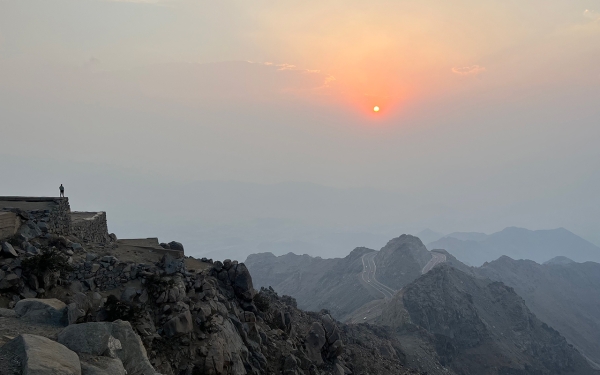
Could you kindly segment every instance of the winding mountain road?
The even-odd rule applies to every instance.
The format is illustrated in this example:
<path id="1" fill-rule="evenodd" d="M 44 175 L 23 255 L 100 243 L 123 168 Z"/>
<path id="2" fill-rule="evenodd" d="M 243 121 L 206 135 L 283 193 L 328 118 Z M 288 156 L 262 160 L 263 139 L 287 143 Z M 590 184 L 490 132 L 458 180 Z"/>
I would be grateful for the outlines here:
<path id="1" fill-rule="evenodd" d="M 355 311 L 347 321 L 349 323 L 353 323 L 372 322 L 381 314 L 383 307 L 398 291 L 395 290 L 377 280 L 376 277 L 377 268 L 374 259 L 378 253 L 377 250 L 362 256 L 361 258 L 363 266 L 363 270 L 360 276 L 365 288 L 372 290 L 381 295 L 383 298 L 368 303 Z M 446 256 L 440 253 L 430 252 L 432 256 L 431 260 L 422 268 L 422 274 L 427 273 L 437 265 L 446 261 Z"/>
<path id="2" fill-rule="evenodd" d="M 440 253 L 434 252 L 430 252 L 431 256 L 432 254 L 432 259 L 426 264 L 422 270 L 422 274 L 424 274 L 428 272 L 432 269 L 438 264 L 442 263 L 446 261 L 446 255 Z"/>
<path id="3" fill-rule="evenodd" d="M 376 265 L 373 258 L 377 255 L 377 252 L 372 252 L 362 256 L 363 270 L 362 275 L 361 273 L 362 280 L 382 294 L 384 299 L 391 298 L 397 292 L 393 289 L 379 282 L 376 278 Z"/>

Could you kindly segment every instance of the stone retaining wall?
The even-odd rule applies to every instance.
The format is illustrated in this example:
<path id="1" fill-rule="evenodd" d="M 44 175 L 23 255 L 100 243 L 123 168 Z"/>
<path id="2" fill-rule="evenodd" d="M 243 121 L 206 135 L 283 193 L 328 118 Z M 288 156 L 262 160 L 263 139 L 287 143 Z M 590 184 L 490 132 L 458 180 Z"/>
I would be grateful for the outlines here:
<path id="1" fill-rule="evenodd" d="M 71 234 L 71 212 L 68 198 L 44 197 L 20 197 L 0 197 L 0 210 L 16 212 L 25 212 L 28 214 L 20 216 L 25 220 L 25 215 L 31 220 L 37 223 L 45 223 L 43 225 L 49 233 L 60 235 L 67 235 Z"/>
<path id="2" fill-rule="evenodd" d="M 105 212 L 73 212 L 71 215 L 71 234 L 77 237 L 84 242 L 91 242 L 104 244 L 110 242 L 110 237 L 108 232 L 107 221 Z"/>

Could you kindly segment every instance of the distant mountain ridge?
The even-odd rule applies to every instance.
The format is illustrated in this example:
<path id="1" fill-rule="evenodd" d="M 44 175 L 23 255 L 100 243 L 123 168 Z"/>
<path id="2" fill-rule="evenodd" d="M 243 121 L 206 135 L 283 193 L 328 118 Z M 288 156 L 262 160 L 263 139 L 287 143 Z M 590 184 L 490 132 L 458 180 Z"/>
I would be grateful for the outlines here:
<path id="1" fill-rule="evenodd" d="M 479 266 L 486 262 L 492 261 L 504 255 L 508 256 L 514 259 L 529 259 L 539 263 L 543 263 L 558 256 L 567 256 L 572 260 L 580 262 L 591 261 L 600 262 L 600 248 L 564 228 L 548 230 L 531 230 L 514 227 L 509 227 L 499 232 L 488 235 L 481 233 L 453 233 L 427 245 L 427 249 L 445 249 L 461 261 L 474 266 Z"/>
<path id="2" fill-rule="evenodd" d="M 376 276 L 379 281 L 395 290 L 400 289 L 420 276 L 423 268 L 433 257 L 418 238 L 410 235 L 403 235 L 391 240 L 379 251 L 362 247 L 354 249 L 348 256 L 341 258 L 326 259 L 290 253 L 278 257 L 270 253 L 262 253 L 249 255 L 245 263 L 254 277 L 254 283 L 259 287 L 273 287 L 278 293 L 290 295 L 296 298 L 299 307 L 308 310 L 317 311 L 327 308 L 337 319 L 344 321 L 355 310 L 371 301 L 383 298 L 376 290 L 366 287 L 367 283 L 361 280 L 364 264 L 362 258 L 365 254 L 376 252 L 373 260 L 377 270 Z"/>
<path id="3" fill-rule="evenodd" d="M 525 300 L 528 307 L 541 320 L 555 328 L 583 353 L 583 354 L 600 369 L 600 264 L 593 262 L 577 263 L 572 261 L 568 262 L 569 258 L 561 257 L 545 264 L 539 264 L 529 260 L 516 260 L 503 256 L 474 270 L 479 276 L 502 282 L 511 287 Z"/>
<path id="4" fill-rule="evenodd" d="M 361 286 L 359 276 L 363 270 L 361 257 L 365 254 L 375 251 L 367 248 L 356 248 L 350 254 L 343 258 L 326 259 L 290 253 L 280 256 L 276 256 L 271 253 L 252 254 L 246 259 L 245 263 L 253 276 L 253 281 L 258 288 L 271 286 L 280 294 L 290 295 L 297 300 L 299 307 L 307 310 L 318 311 L 322 309 L 330 310 L 333 316 L 341 320 L 346 314 L 379 297 L 370 293 Z"/>
<path id="5" fill-rule="evenodd" d="M 473 375 L 477 374 L 496 375 L 565 374 L 578 375 L 597 374 L 579 352 L 571 347 L 559 333 L 541 321 L 532 314 L 521 297 L 511 288 L 500 282 L 474 277 L 446 264 L 442 264 L 405 287 L 385 306 L 379 324 L 392 327 L 398 336 L 400 342 L 411 343 L 406 345 L 407 356 L 429 347 L 429 351 L 435 351 L 442 365 L 462 375 Z"/>

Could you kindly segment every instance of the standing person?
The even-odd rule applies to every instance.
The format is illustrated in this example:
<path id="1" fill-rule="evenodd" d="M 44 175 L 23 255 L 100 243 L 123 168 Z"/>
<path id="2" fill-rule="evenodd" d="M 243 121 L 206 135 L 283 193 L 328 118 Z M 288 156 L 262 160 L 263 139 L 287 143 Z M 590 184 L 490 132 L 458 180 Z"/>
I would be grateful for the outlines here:
<path id="1" fill-rule="evenodd" d="M 60 197 L 64 197 L 64 188 L 62 184 L 61 184 L 59 188 L 60 192 Z"/>

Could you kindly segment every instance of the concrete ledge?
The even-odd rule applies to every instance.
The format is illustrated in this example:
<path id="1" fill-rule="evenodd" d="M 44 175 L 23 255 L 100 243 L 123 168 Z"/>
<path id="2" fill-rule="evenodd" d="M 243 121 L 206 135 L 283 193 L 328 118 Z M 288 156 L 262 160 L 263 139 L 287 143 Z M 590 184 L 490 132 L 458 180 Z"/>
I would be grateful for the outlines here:
<path id="1" fill-rule="evenodd" d="M 17 196 L 0 196 L 0 201 L 6 201 L 21 202 L 19 201 L 28 202 L 54 202 L 64 200 L 68 201 L 68 198 L 58 197 L 37 197 Z"/>
<path id="2" fill-rule="evenodd" d="M 161 256 L 166 254 L 170 254 L 172 256 L 177 259 L 185 256 L 184 252 L 175 250 L 166 249 L 162 248 L 159 244 L 158 238 L 147 238 L 143 239 L 121 239 L 117 240 L 118 247 L 124 250 L 140 250 L 157 254 Z"/>

